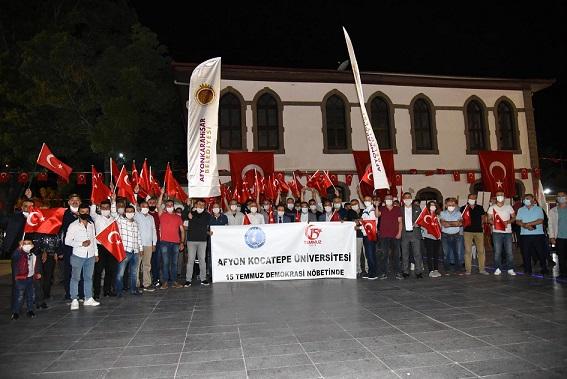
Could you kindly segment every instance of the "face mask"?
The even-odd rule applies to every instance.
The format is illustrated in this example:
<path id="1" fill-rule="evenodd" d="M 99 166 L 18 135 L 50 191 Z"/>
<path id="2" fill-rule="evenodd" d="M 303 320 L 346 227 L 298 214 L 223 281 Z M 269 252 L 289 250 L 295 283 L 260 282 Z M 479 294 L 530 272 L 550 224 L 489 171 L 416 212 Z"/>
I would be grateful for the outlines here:
<path id="1" fill-rule="evenodd" d="M 295 206 L 295 210 L 298 211 L 301 209 L 301 206 Z"/>
<path id="2" fill-rule="evenodd" d="M 385 204 L 388 206 L 392 206 L 393 202 L 393 200 L 387 200 L 389 199 L 385 200 Z"/>
<path id="3" fill-rule="evenodd" d="M 149 206 L 149 210 L 152 212 L 154 212 L 156 210 L 156 206 Z"/>
<path id="4" fill-rule="evenodd" d="M 557 202 L 561 204 L 565 204 L 567 201 L 567 197 L 566 197 L 560 196 L 562 197 L 557 197 Z"/>
<path id="5" fill-rule="evenodd" d="M 309 207 L 311 211 L 315 212 L 317 208 L 317 206 L 315 205 L 310 205 L 310 207 Z"/>
<path id="6" fill-rule="evenodd" d="M 82 220 L 88 220 L 89 216 L 88 214 L 79 214 L 79 218 Z"/>
<path id="7" fill-rule="evenodd" d="M 501 203 L 504 202 L 504 196 L 497 196 L 496 198 L 497 202 Z"/>
<path id="8" fill-rule="evenodd" d="M 307 213 L 309 209 L 310 208 L 302 207 L 301 210 L 302 213 Z"/>
<path id="9" fill-rule="evenodd" d="M 278 211 L 277 213 L 279 217 L 285 216 L 284 215 L 285 212 L 283 211 Z"/>
<path id="10" fill-rule="evenodd" d="M 74 213 L 78 213 L 78 207 L 70 206 L 71 211 Z"/>
<path id="11" fill-rule="evenodd" d="M 241 207 L 239 206 L 237 206 L 236 209 L 237 212 L 240 212 L 241 211 Z"/>
<path id="12" fill-rule="evenodd" d="M 30 213 L 28 212 L 24 212 L 26 211 L 22 212 L 22 213 L 24 216 L 24 217 L 28 218 Z"/>
<path id="13" fill-rule="evenodd" d="M 204 209 L 205 208 L 196 208 L 196 212 L 199 214 L 203 213 Z"/>
<path id="14" fill-rule="evenodd" d="M 124 214 L 125 210 L 125 208 L 118 208 L 117 211 L 117 213 L 121 215 Z"/>
<path id="15" fill-rule="evenodd" d="M 531 204 L 531 200 L 527 199 L 524 199 L 523 203 L 525 204 L 523 205 L 530 206 Z"/>
<path id="16" fill-rule="evenodd" d="M 404 199 L 403 201 L 405 205 L 406 206 L 410 206 L 412 204 L 412 200 L 410 199 Z"/>
<path id="17" fill-rule="evenodd" d="M 104 217 L 109 217 L 111 213 L 111 211 L 109 210 L 101 210 L 101 215 Z"/>
<path id="18" fill-rule="evenodd" d="M 22 248 L 23 251 L 27 253 L 28 253 L 32 250 L 33 246 L 34 245 L 23 245 Z"/>
<path id="19" fill-rule="evenodd" d="M 327 213 L 330 213 L 332 209 L 332 207 L 330 206 L 325 206 L 324 208 Z"/>
<path id="20" fill-rule="evenodd" d="M 135 214 L 132 212 L 128 212 L 130 213 L 125 213 L 125 217 L 129 220 L 132 220 L 133 219 Z"/>
<path id="21" fill-rule="evenodd" d="M 169 213 L 173 213 L 174 209 L 174 207 L 166 207 L 166 211 Z"/>
<path id="22" fill-rule="evenodd" d="M 359 210 L 359 205 L 351 205 L 352 210 L 357 211 Z"/>
<path id="23" fill-rule="evenodd" d="M 476 204 L 476 200 L 472 199 L 468 199 L 468 204 L 472 206 Z"/>
<path id="24" fill-rule="evenodd" d="M 233 212 L 236 211 L 237 207 L 237 206 L 233 204 L 234 205 L 230 205 L 231 212 L 232 210 Z"/>
<path id="25" fill-rule="evenodd" d="M 141 208 L 141 213 L 145 215 L 149 213 L 149 208 Z"/>
<path id="26" fill-rule="evenodd" d="M 220 213 L 220 208 L 216 207 L 212 209 L 213 213 L 216 214 Z"/>
<path id="27" fill-rule="evenodd" d="M 270 209 L 270 205 L 266 204 L 267 205 L 263 205 L 263 209 L 266 211 L 268 211 Z"/>
<path id="28" fill-rule="evenodd" d="M 436 206 L 430 206 L 430 208 L 429 208 L 431 212 L 437 211 L 435 210 L 437 209 Z"/>
<path id="29" fill-rule="evenodd" d="M 291 210 L 294 208 L 294 204 L 290 203 L 288 205 L 287 203 L 287 207 L 290 211 Z"/>
<path id="30" fill-rule="evenodd" d="M 257 213 L 258 208 L 256 207 L 251 207 L 250 209 L 251 213 Z"/>
<path id="31" fill-rule="evenodd" d="M 333 206 L 335 209 L 340 209 L 341 207 L 341 203 L 334 203 Z"/>
<path id="32" fill-rule="evenodd" d="M 453 212 L 455 210 L 455 206 L 448 206 L 447 209 L 449 212 Z"/>
<path id="33" fill-rule="evenodd" d="M 372 202 L 368 201 L 364 201 L 364 204 L 366 208 L 369 208 L 372 204 Z"/>

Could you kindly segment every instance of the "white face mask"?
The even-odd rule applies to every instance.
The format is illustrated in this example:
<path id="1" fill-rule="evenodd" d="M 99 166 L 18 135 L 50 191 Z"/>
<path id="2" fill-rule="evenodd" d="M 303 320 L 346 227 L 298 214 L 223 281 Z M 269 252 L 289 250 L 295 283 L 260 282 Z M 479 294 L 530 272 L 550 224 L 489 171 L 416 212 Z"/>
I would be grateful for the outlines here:
<path id="1" fill-rule="evenodd" d="M 335 209 L 340 209 L 341 207 L 341 203 L 334 203 L 333 206 Z"/>
<path id="2" fill-rule="evenodd" d="M 118 208 L 117 211 L 117 213 L 121 215 L 124 214 L 125 210 L 125 208 Z"/>
<path id="3" fill-rule="evenodd" d="M 364 204 L 366 208 L 370 208 L 372 204 L 372 202 L 370 201 L 364 201 Z"/>
<path id="4" fill-rule="evenodd" d="M 357 211 L 359 210 L 359 205 L 351 205 L 352 210 Z"/>
<path id="5" fill-rule="evenodd" d="M 283 211 L 278 211 L 277 213 L 279 217 L 283 217 L 285 212 Z"/>
<path id="6" fill-rule="evenodd" d="M 403 201 L 405 205 L 406 206 L 410 206 L 412 203 L 412 199 L 403 199 Z"/>
<path id="7" fill-rule="evenodd" d="M 101 215 L 104 217 L 109 217 L 111 213 L 111 211 L 109 210 L 101 210 Z"/>
<path id="8" fill-rule="evenodd" d="M 309 208 L 303 207 L 301 209 L 302 214 L 303 213 L 307 213 L 309 210 Z"/>
<path id="9" fill-rule="evenodd" d="M 220 208 L 216 207 L 214 208 L 212 208 L 213 213 L 216 214 L 220 213 Z"/>
<path id="10" fill-rule="evenodd" d="M 393 200 L 387 199 L 386 198 L 385 203 L 387 206 L 392 206 L 393 202 Z"/>
<path id="11" fill-rule="evenodd" d="M 126 213 L 125 215 L 128 220 L 132 220 L 133 219 L 135 214 L 132 212 L 128 212 L 130 213 Z"/>
<path id="12" fill-rule="evenodd" d="M 24 217 L 28 218 L 30 213 L 28 212 L 23 211 L 22 213 L 24 216 Z"/>
<path id="13" fill-rule="evenodd" d="M 256 207 L 251 207 L 250 209 L 251 213 L 257 213 L 258 208 Z"/>
<path id="14" fill-rule="evenodd" d="M 145 215 L 149 213 L 149 208 L 141 208 L 141 213 Z"/>
<path id="15" fill-rule="evenodd" d="M 315 205 L 310 205 L 309 207 L 311 211 L 315 212 L 317 210 L 317 206 Z"/>
<path id="16" fill-rule="evenodd" d="M 531 206 L 532 205 L 532 201 L 528 199 L 524 199 L 524 205 L 529 206 Z"/>
<path id="17" fill-rule="evenodd" d="M 263 209 L 266 211 L 269 211 L 270 209 L 270 205 L 266 204 L 267 205 L 263 205 Z"/>
<path id="18" fill-rule="evenodd" d="M 71 211 L 74 213 L 78 213 L 78 209 L 79 209 L 78 207 L 70 206 Z"/>
<path id="19" fill-rule="evenodd" d="M 455 210 L 455 206 L 448 206 L 447 209 L 449 212 L 453 212 Z"/>
<path id="20" fill-rule="evenodd" d="M 237 210 L 237 205 L 231 204 L 233 205 L 230 205 L 231 212 L 232 210 L 233 212 Z"/>
<path id="21" fill-rule="evenodd" d="M 557 197 L 557 202 L 561 204 L 565 204 L 567 201 L 567 197 L 561 196 L 559 197 Z"/>
<path id="22" fill-rule="evenodd" d="M 199 214 L 203 213 L 204 209 L 205 208 L 196 208 L 196 212 Z"/>
<path id="23" fill-rule="evenodd" d="M 476 200 L 474 199 L 468 199 L 468 204 L 472 206 L 476 204 Z"/>
<path id="24" fill-rule="evenodd" d="M 33 245 L 22 245 L 22 250 L 27 253 L 28 253 L 33 249 Z"/>
<path id="25" fill-rule="evenodd" d="M 239 206 L 237 206 L 236 209 L 237 212 L 240 212 L 241 211 L 241 207 Z"/>
<path id="26" fill-rule="evenodd" d="M 294 204 L 292 203 L 288 203 L 287 206 L 288 209 L 290 210 L 294 209 Z"/>
<path id="27" fill-rule="evenodd" d="M 504 196 L 500 196 L 502 195 L 496 197 L 497 202 L 501 203 L 504 202 Z"/>
<path id="28" fill-rule="evenodd" d="M 330 206 L 325 206 L 324 208 L 327 213 L 330 213 L 332 209 L 332 207 Z"/>
<path id="29" fill-rule="evenodd" d="M 166 207 L 167 214 L 168 213 L 173 213 L 174 209 L 174 207 Z"/>
<path id="30" fill-rule="evenodd" d="M 437 209 L 436 206 L 430 206 L 429 208 L 431 212 L 437 211 L 435 210 Z"/>

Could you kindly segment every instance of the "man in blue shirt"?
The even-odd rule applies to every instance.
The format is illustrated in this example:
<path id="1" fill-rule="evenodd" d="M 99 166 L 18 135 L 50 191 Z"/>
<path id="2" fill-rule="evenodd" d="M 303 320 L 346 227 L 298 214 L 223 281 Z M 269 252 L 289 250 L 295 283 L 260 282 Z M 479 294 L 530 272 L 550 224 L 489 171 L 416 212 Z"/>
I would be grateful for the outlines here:
<path id="1" fill-rule="evenodd" d="M 543 230 L 544 214 L 542 208 L 536 205 L 532 194 L 525 194 L 523 202 L 524 206 L 519 209 L 516 218 L 516 222 L 521 228 L 521 249 L 523 253 L 524 269 L 526 274 L 532 274 L 532 256 L 539 258 L 542 275 L 548 274 L 546 255 L 546 238 Z"/>
<path id="2" fill-rule="evenodd" d="M 550 243 L 555 245 L 559 263 L 559 276 L 564 278 L 567 277 L 567 193 L 562 191 L 557 193 L 557 206 L 551 209 L 548 214 L 549 218 L 548 229 Z"/>
<path id="3" fill-rule="evenodd" d="M 451 261 L 454 261 L 454 271 L 462 276 L 462 270 L 463 262 L 459 253 L 459 247 L 462 242 L 461 228 L 462 224 L 462 217 L 455 198 L 447 198 L 445 202 L 446 206 L 446 209 L 440 213 L 439 218 L 442 229 L 442 236 L 441 238 L 444 257 L 445 274 L 448 275 Z"/>

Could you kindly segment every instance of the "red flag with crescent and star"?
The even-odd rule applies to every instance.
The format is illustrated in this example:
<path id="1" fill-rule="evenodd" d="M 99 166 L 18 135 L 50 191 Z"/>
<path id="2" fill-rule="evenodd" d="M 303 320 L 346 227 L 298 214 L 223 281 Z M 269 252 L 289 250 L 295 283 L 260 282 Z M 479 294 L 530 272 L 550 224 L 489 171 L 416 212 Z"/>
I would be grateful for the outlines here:
<path id="1" fill-rule="evenodd" d="M 515 193 L 515 180 L 513 156 L 512 152 L 494 151 L 481 151 L 479 154 L 479 158 L 482 178 L 485 191 L 489 191 L 494 195 L 496 192 L 503 191 L 506 197 L 512 197 Z"/>
<path id="2" fill-rule="evenodd" d="M 354 151 L 352 152 L 359 179 L 362 180 L 360 187 L 363 195 L 373 195 L 374 191 L 374 179 L 371 174 L 372 173 L 372 169 L 369 156 L 368 151 Z M 380 149 L 380 154 L 388 181 L 390 185 L 390 191 L 396 190 L 395 189 L 397 179 L 396 177 L 393 153 L 393 150 L 384 150 Z M 379 192 L 382 197 L 388 192 L 387 188 L 379 191 Z"/>
<path id="3" fill-rule="evenodd" d="M 500 231 L 505 231 L 506 229 L 506 224 L 501 217 L 496 211 L 497 210 L 493 209 L 493 221 L 494 229 Z"/>
<path id="4" fill-rule="evenodd" d="M 118 195 L 127 199 L 130 203 L 135 204 L 136 202 L 136 197 L 131 183 L 129 177 L 128 172 L 123 165 L 118 177 L 117 184 L 118 191 Z"/>
<path id="5" fill-rule="evenodd" d="M 26 233 L 58 234 L 63 222 L 63 218 L 66 208 L 57 208 L 41 209 L 33 207 L 30 207 L 28 211 L 29 212 L 24 229 L 25 234 Z"/>
<path id="6" fill-rule="evenodd" d="M 368 240 L 372 241 L 376 241 L 377 239 L 377 224 L 376 220 L 362 220 L 362 224 L 365 230 Z"/>
<path id="7" fill-rule="evenodd" d="M 471 219 L 470 208 L 469 204 L 467 204 L 463 210 L 462 215 L 462 224 L 463 228 L 465 228 L 471 225 L 472 221 Z"/>
<path id="8" fill-rule="evenodd" d="M 65 180 L 68 184 L 69 180 L 69 176 L 73 170 L 72 168 L 61 161 L 53 155 L 51 151 L 45 143 L 43 144 L 36 163 L 40 165 L 55 173 Z"/>
<path id="9" fill-rule="evenodd" d="M 104 200 L 108 199 L 113 194 L 109 187 L 105 185 L 105 184 L 102 180 L 102 175 L 97 172 L 96 168 L 92 165 L 92 183 L 91 200 L 93 204 L 100 204 Z"/>
<path id="10" fill-rule="evenodd" d="M 243 225 L 249 225 L 251 224 L 250 219 L 249 220 L 248 214 L 245 213 L 244 216 L 243 221 Z"/>
<path id="11" fill-rule="evenodd" d="M 439 225 L 439 221 L 437 216 L 435 213 L 431 213 L 427 207 L 425 207 L 416 221 L 416 224 L 426 230 L 428 234 L 432 235 L 437 239 L 441 238 L 441 230 Z"/>
<path id="12" fill-rule="evenodd" d="M 117 223 L 114 221 L 100 232 L 96 237 L 97 241 L 101 243 L 116 259 L 118 262 L 122 262 L 126 257 L 126 255 L 124 247 Z"/>
<path id="13" fill-rule="evenodd" d="M 260 178 L 266 177 L 274 172 L 274 152 L 229 152 L 229 160 L 232 185 L 235 186 L 240 186 L 243 181 L 250 183 L 255 183 L 256 175 Z"/>
<path id="14" fill-rule="evenodd" d="M 174 176 L 168 161 L 166 168 L 164 179 L 165 185 L 165 191 L 168 196 L 172 198 L 176 198 L 183 203 L 187 202 L 188 196 L 178 182 Z"/>

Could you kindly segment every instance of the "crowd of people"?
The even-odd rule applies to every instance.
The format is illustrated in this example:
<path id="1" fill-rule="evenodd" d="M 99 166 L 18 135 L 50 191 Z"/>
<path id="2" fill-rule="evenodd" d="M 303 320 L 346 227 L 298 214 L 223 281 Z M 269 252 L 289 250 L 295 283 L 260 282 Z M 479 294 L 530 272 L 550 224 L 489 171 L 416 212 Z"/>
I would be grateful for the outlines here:
<path id="1" fill-rule="evenodd" d="M 412 274 L 417 278 L 473 274 L 473 254 L 477 257 L 479 274 L 490 275 L 486 268 L 485 245 L 491 245 L 494 253 L 493 275 L 516 275 L 513 253 L 513 240 L 519 245 L 523 260 L 523 272 L 531 275 L 535 263 L 543 276 L 549 273 L 550 244 L 556 246 L 560 275 L 567 276 L 567 194 L 561 191 L 557 196 L 557 207 L 550 209 L 549 218 L 529 193 L 520 201 L 508 205 L 502 192 L 496 193 L 487 210 L 477 203 L 477 194 L 469 194 L 466 205 L 459 207 L 457 198 L 447 197 L 442 205 L 435 201 L 426 202 L 426 212 L 440 226 L 441 236 L 433 235 L 416 223 L 423 211 L 419 201 L 406 191 L 399 201 L 392 196 L 363 196 L 346 202 L 338 196 L 323 199 L 316 190 L 305 188 L 299 200 L 291 197 L 281 201 L 281 192 L 274 202 L 257 198 L 240 205 L 236 200 L 207 202 L 203 199 L 189 199 L 181 208 L 171 199 L 156 197 L 141 198 L 134 204 L 115 196 L 98 204 L 85 203 L 77 194 L 69 196 L 59 235 L 24 234 L 24 226 L 34 201 L 29 189 L 15 214 L 3 222 L 6 232 L 3 247 L 12 257 L 12 319 L 18 319 L 24 300 L 27 304 L 27 316 L 35 317 L 34 308 L 47 308 L 57 264 L 61 267 L 66 300 L 70 301 L 71 311 L 83 306 L 99 306 L 101 297 L 139 296 L 144 292 L 187 287 L 200 282 L 200 286 L 209 286 L 211 279 L 210 227 L 214 225 L 231 225 L 304 222 L 354 222 L 356 233 L 357 277 L 363 279 L 409 279 Z M 96 239 L 96 235 L 116 220 L 126 256 L 121 262 Z M 377 220 L 377 240 L 371 239 L 363 225 L 363 220 Z M 465 226 L 462 218 L 466 209 L 469 219 Z M 193 269 L 198 260 L 198 273 Z"/>

